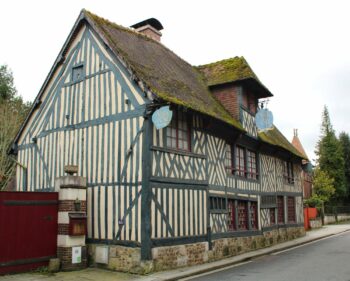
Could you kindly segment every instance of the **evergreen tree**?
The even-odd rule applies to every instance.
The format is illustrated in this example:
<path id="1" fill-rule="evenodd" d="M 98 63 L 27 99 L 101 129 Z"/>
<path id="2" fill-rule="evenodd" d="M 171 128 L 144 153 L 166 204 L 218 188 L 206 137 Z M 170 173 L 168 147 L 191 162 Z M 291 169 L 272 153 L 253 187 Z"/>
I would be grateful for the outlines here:
<path id="1" fill-rule="evenodd" d="M 320 170 L 327 173 L 329 177 L 334 179 L 335 194 L 333 196 L 332 201 L 342 201 L 346 196 L 346 185 L 344 163 L 342 148 L 340 143 L 336 136 L 330 120 L 329 112 L 327 107 L 325 106 L 322 116 L 321 135 L 320 139 L 317 144 L 316 150 L 315 152 L 317 156 L 317 163 Z"/>
<path id="2" fill-rule="evenodd" d="M 344 132 L 341 132 L 339 135 L 339 139 L 342 149 L 343 156 L 344 160 L 345 176 L 346 182 L 346 189 L 348 198 L 348 202 L 350 198 L 350 138 L 348 134 Z"/>
<path id="3" fill-rule="evenodd" d="M 12 73 L 6 65 L 4 66 L 0 66 L 0 190 L 3 189 L 14 175 L 15 171 L 15 162 L 6 154 L 10 144 L 14 138 L 30 107 L 30 103 L 23 102 L 22 98 L 17 94 Z"/>
<path id="4" fill-rule="evenodd" d="M 0 101 L 10 100 L 15 96 L 17 92 L 15 87 L 14 85 L 14 81 L 12 72 L 9 70 L 7 65 L 4 65 L 0 66 Z"/>

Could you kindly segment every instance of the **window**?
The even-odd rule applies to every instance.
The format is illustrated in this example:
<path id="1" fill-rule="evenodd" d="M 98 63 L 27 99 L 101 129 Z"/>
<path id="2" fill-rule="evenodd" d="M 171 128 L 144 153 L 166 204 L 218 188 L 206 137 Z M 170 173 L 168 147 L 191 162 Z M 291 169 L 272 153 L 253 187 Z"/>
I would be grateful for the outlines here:
<path id="1" fill-rule="evenodd" d="M 257 203 L 255 202 L 250 202 L 250 223 L 251 229 L 256 230 L 258 227 L 257 210 Z"/>
<path id="2" fill-rule="evenodd" d="M 261 197 L 261 207 L 263 208 L 267 208 L 276 207 L 277 205 L 277 197 L 274 195 L 264 195 L 262 196 Z"/>
<path id="3" fill-rule="evenodd" d="M 293 166 L 292 162 L 286 161 L 284 161 L 283 166 L 283 177 L 284 183 L 293 184 L 294 182 Z"/>
<path id="4" fill-rule="evenodd" d="M 236 174 L 243 177 L 245 176 L 245 153 L 244 148 L 240 147 L 241 146 L 236 146 L 236 161 L 235 165 L 236 169 Z"/>
<path id="5" fill-rule="evenodd" d="M 226 199 L 221 197 L 210 197 L 210 210 L 217 211 L 226 211 Z"/>
<path id="6" fill-rule="evenodd" d="M 270 215 L 270 225 L 275 225 L 276 221 L 275 214 L 275 208 L 271 208 L 269 209 Z"/>
<path id="7" fill-rule="evenodd" d="M 227 144 L 225 159 L 225 167 L 228 174 L 233 174 L 250 179 L 258 179 L 257 164 L 257 153 L 253 151 L 244 148 L 240 146 L 235 146 L 235 156 L 232 155 L 232 150 L 231 145 Z"/>
<path id="8" fill-rule="evenodd" d="M 278 196 L 277 199 L 278 218 L 278 222 L 279 224 L 283 224 L 284 222 L 284 197 L 282 196 Z"/>
<path id="9" fill-rule="evenodd" d="M 252 114 L 254 114 L 256 113 L 257 105 L 257 99 L 255 95 L 247 89 L 244 89 L 242 97 L 242 105 L 246 110 Z"/>
<path id="10" fill-rule="evenodd" d="M 294 223 L 296 222 L 295 207 L 295 198 L 293 197 L 288 197 L 287 200 L 288 216 L 288 222 L 292 222 Z"/>
<path id="11" fill-rule="evenodd" d="M 236 230 L 236 224 L 235 213 L 236 215 L 235 208 L 235 201 L 229 199 L 228 202 L 228 219 L 227 217 L 228 230 Z"/>
<path id="12" fill-rule="evenodd" d="M 247 230 L 248 228 L 248 217 L 247 206 L 247 202 L 245 201 L 238 201 L 237 207 L 238 215 L 238 230 Z"/>
<path id="13" fill-rule="evenodd" d="M 78 65 L 80 66 L 73 67 L 72 70 L 72 82 L 76 82 L 80 81 L 84 78 L 83 71 L 83 65 Z"/>
<path id="14" fill-rule="evenodd" d="M 253 179 L 257 179 L 258 176 L 257 171 L 256 158 L 256 153 L 252 151 L 248 150 L 247 151 L 247 178 Z"/>
<path id="15" fill-rule="evenodd" d="M 210 197 L 210 213 L 227 213 L 227 227 L 228 231 L 235 231 L 258 230 L 258 206 L 256 201 L 251 201 L 231 199 L 227 199 L 222 197 Z"/>
<path id="16" fill-rule="evenodd" d="M 191 150 L 190 139 L 190 130 L 189 125 L 187 119 L 187 114 L 181 111 L 174 111 L 173 118 L 166 130 L 166 142 L 168 147 L 173 148 L 179 150 L 189 151 Z"/>
<path id="17" fill-rule="evenodd" d="M 232 154 L 231 145 L 227 144 L 226 145 L 225 163 L 225 168 L 227 172 L 227 174 L 234 174 L 234 170 Z"/>

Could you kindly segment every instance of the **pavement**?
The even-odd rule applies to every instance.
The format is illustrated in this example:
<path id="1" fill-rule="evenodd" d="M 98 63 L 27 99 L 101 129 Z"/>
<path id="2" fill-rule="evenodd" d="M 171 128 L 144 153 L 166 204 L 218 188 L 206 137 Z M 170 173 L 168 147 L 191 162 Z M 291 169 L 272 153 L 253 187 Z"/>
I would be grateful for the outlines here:
<path id="1" fill-rule="evenodd" d="M 204 264 L 167 271 L 158 272 L 145 276 L 133 275 L 135 274 L 122 273 L 95 268 L 89 268 L 81 271 L 65 272 L 61 272 L 53 274 L 38 272 L 26 273 L 0 276 L 0 281 L 101 281 L 123 281 L 130 280 L 153 281 L 166 281 L 177 280 L 220 269 L 247 261 L 256 258 L 295 247 L 335 235 L 350 231 L 350 221 L 345 224 L 326 225 L 319 229 L 308 231 L 304 237 L 299 238 L 272 246 L 221 260 Z"/>

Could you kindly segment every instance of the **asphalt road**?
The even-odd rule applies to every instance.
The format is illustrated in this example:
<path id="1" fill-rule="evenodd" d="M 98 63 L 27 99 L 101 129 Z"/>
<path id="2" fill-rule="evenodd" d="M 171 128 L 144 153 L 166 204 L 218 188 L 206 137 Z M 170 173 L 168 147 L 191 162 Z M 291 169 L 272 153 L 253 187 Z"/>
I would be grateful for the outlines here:
<path id="1" fill-rule="evenodd" d="M 350 281 L 350 232 L 346 233 L 321 240 L 289 250 L 258 258 L 246 263 L 215 272 L 186 279 L 187 280 L 196 280 L 207 281 L 211 280 L 220 281 L 239 281 L 253 281 L 257 280 L 262 281 L 323 281 L 329 280 L 334 281 Z"/>

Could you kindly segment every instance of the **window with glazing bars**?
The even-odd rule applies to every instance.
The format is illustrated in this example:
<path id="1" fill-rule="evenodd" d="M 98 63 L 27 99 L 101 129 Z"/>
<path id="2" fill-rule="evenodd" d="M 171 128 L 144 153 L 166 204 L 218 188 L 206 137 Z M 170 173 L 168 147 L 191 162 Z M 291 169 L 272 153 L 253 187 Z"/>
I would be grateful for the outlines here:
<path id="1" fill-rule="evenodd" d="M 235 162 L 236 173 L 239 177 L 240 176 L 244 177 L 245 175 L 246 170 L 245 167 L 245 153 L 244 148 L 240 147 L 241 146 L 236 146 L 235 154 L 236 164 Z"/>
<path id="2" fill-rule="evenodd" d="M 187 118 L 187 114 L 181 111 L 174 111 L 172 120 L 166 130 L 166 139 L 167 147 L 173 148 L 179 150 L 190 151 L 191 149 L 190 136 L 190 128 L 189 123 Z"/>
<path id="3" fill-rule="evenodd" d="M 287 200 L 288 217 L 288 222 L 294 222 L 296 221 L 295 206 L 295 198 L 293 197 L 288 197 Z"/>
<path id="4" fill-rule="evenodd" d="M 257 203 L 255 202 L 250 202 L 250 222 L 251 228 L 252 230 L 256 230 L 258 227 L 257 210 Z"/>
<path id="5" fill-rule="evenodd" d="M 270 225 L 275 225 L 276 220 L 275 215 L 275 208 L 271 208 L 269 209 L 270 215 Z"/>
<path id="6" fill-rule="evenodd" d="M 285 183 L 291 184 L 295 183 L 294 182 L 293 166 L 292 162 L 286 161 L 284 161 L 283 166 L 283 178 Z"/>
<path id="7" fill-rule="evenodd" d="M 226 199 L 222 197 L 210 197 L 210 209 L 215 211 L 226 211 Z"/>
<path id="8" fill-rule="evenodd" d="M 229 199 L 228 202 L 228 212 L 227 216 L 228 230 L 236 230 L 236 226 L 235 211 L 235 201 Z"/>
<path id="9" fill-rule="evenodd" d="M 225 161 L 225 168 L 227 172 L 227 174 L 234 174 L 234 170 L 232 154 L 231 146 L 230 144 L 226 144 L 226 148 Z"/>
<path id="10" fill-rule="evenodd" d="M 255 152 L 248 150 L 247 151 L 247 178 L 253 179 L 257 179 L 258 178 L 257 167 L 257 163 L 256 158 L 257 160 L 256 154 Z"/>
<path id="11" fill-rule="evenodd" d="M 278 218 L 278 222 L 279 224 L 283 224 L 284 222 L 284 200 L 283 196 L 278 196 L 277 199 Z"/>
<path id="12" fill-rule="evenodd" d="M 245 201 L 238 201 L 237 207 L 238 217 L 238 230 L 247 230 L 248 228 L 248 217 L 247 202 Z"/>

